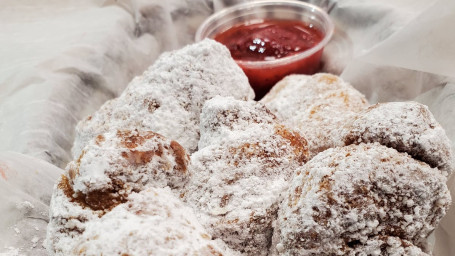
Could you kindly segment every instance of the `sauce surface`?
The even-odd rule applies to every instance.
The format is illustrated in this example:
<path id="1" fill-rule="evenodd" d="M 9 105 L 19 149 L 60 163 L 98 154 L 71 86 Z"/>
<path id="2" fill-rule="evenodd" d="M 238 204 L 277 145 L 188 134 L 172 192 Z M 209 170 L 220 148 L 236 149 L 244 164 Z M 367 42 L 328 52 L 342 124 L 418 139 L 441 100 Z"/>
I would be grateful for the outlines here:
<path id="1" fill-rule="evenodd" d="M 236 25 L 229 29 L 216 35 L 214 39 L 223 44 L 229 49 L 233 58 L 237 60 L 253 61 L 272 60 L 290 56 L 306 50 L 312 47 L 321 41 L 324 37 L 323 33 L 318 30 L 311 25 L 297 20 L 259 20 L 256 22 Z"/>

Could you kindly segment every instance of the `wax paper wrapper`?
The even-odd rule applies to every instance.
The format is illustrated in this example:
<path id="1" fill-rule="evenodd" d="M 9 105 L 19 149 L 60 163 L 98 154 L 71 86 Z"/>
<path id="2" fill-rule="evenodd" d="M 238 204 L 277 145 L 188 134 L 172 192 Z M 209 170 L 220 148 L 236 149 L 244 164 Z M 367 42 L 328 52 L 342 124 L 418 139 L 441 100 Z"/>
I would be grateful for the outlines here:
<path id="1" fill-rule="evenodd" d="M 0 236 L 0 251 L 7 255 L 23 254 L 26 255 L 47 255 L 45 250 L 42 245 L 45 238 L 46 230 L 48 222 L 48 208 L 55 180 L 63 173 L 60 169 L 49 163 L 36 158 L 13 152 L 0 152 L 0 214 L 1 212 L 0 225 L 1 229 Z"/>
<path id="2" fill-rule="evenodd" d="M 70 151 L 74 137 L 74 127 L 80 119 L 96 110 L 107 100 L 118 96 L 134 76 L 143 72 L 161 52 L 178 48 L 192 42 L 195 30 L 210 13 L 245 0 L 80 0 L 56 1 L 52 0 L 30 1 L 5 0 L 0 3 L 0 131 L 0 217 L 0 255 L 46 255 L 42 242 L 45 236 L 48 206 L 54 184 L 62 169 L 71 158 Z M 451 139 L 455 142 L 455 34 L 452 26 L 455 22 L 455 1 L 445 0 L 310 0 L 328 11 L 336 24 L 336 33 L 324 52 L 324 71 L 340 75 L 367 96 L 371 103 L 387 101 L 416 100 L 428 105 Z M 455 255 L 455 210 L 453 206 L 433 236 L 434 256 Z M 453 176 L 448 183 L 454 198 L 455 182 Z"/>

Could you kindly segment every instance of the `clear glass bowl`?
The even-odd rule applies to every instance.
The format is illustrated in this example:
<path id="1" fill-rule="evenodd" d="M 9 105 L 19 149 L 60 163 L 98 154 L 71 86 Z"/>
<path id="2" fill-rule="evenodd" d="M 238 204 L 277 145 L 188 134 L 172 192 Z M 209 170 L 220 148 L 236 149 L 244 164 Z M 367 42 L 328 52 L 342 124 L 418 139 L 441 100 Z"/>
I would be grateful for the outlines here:
<path id="1" fill-rule="evenodd" d="M 271 88 L 277 82 L 287 75 L 296 73 L 303 74 L 312 74 L 318 71 L 320 67 L 320 60 L 324 46 L 328 43 L 332 36 L 334 31 L 334 26 L 330 18 L 326 12 L 317 6 L 299 1 L 286 0 L 282 1 L 257 1 L 236 5 L 222 10 L 209 17 L 198 29 L 195 36 L 195 40 L 199 41 L 205 38 L 213 38 L 218 34 L 227 30 L 237 25 L 259 20 L 299 20 L 314 27 L 325 35 L 322 40 L 311 48 L 293 55 L 273 60 L 260 60 L 256 61 L 236 60 L 237 63 L 243 70 L 248 77 L 251 85 L 256 93 L 256 99 L 262 98 Z"/>

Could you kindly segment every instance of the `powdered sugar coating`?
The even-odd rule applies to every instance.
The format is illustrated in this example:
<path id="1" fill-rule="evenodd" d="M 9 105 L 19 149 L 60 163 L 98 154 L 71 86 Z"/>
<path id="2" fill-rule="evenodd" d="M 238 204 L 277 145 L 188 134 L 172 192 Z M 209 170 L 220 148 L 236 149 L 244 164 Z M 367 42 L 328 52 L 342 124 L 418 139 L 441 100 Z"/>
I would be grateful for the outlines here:
<path id="1" fill-rule="evenodd" d="M 348 251 L 342 252 L 342 255 L 351 256 L 416 256 L 428 256 L 432 255 L 424 252 L 418 247 L 414 245 L 408 241 L 401 239 L 397 237 L 389 236 L 372 236 L 363 244 L 359 244 L 353 243 L 352 248 Z M 271 255 L 287 255 L 284 253 L 279 253 L 278 251 L 274 251 Z M 309 253 L 304 255 L 327 255 L 322 253 L 313 254 Z M 280 250 L 284 250 L 283 244 L 279 244 L 278 247 Z M 337 255 L 335 254 L 329 254 L 332 255 Z"/>
<path id="2" fill-rule="evenodd" d="M 409 242 L 410 241 L 403 240 L 397 237 L 387 236 L 373 236 L 375 237 L 370 237 L 364 245 L 357 246 L 353 249 L 346 255 L 353 256 L 365 256 L 369 255 L 374 256 L 381 256 L 385 255 L 392 256 L 430 256 L 430 254 L 425 253 L 418 247 Z"/>
<path id="3" fill-rule="evenodd" d="M 150 130 L 177 141 L 190 152 L 195 152 L 199 138 L 199 116 L 203 105 L 205 101 L 217 95 L 232 96 L 238 99 L 254 99 L 254 93 L 250 87 L 247 78 L 232 58 L 226 47 L 210 39 L 206 39 L 200 42 L 172 52 L 163 53 L 157 61 L 141 76 L 135 78 L 128 86 L 119 98 L 107 102 L 95 113 L 79 123 L 76 129 L 76 137 L 73 149 L 73 156 L 77 157 L 81 153 L 82 149 L 90 140 L 98 135 L 114 129 L 125 130 Z"/>
<path id="4" fill-rule="evenodd" d="M 376 142 L 396 149 L 401 152 L 406 152 L 415 158 L 423 161 L 434 167 L 438 167 L 447 175 L 451 173 L 455 167 L 454 157 L 451 148 L 451 143 L 444 130 L 436 120 L 426 106 L 416 102 L 389 102 L 374 105 L 356 115 L 345 125 L 343 133 L 343 140 L 345 144 Z"/>
<path id="5" fill-rule="evenodd" d="M 68 180 L 67 176 L 64 176 L 60 179 L 59 184 L 55 185 L 49 209 L 49 214 L 50 220 L 47 229 L 45 244 L 49 255 L 72 255 L 71 251 L 75 244 L 75 237 L 78 237 L 85 229 L 88 223 L 98 218 L 101 213 L 85 207 L 73 201 L 72 197 L 68 197 L 67 193 L 65 193 L 65 180 Z"/>
<path id="6" fill-rule="evenodd" d="M 450 195 L 445 183 L 446 179 L 438 170 L 395 150 L 376 143 L 374 144 L 363 144 L 329 149 L 319 154 L 298 170 L 281 205 L 274 236 L 274 245 L 272 250 L 278 248 L 283 255 L 346 255 L 359 248 L 371 246 L 370 237 L 389 236 L 408 241 L 425 251 L 426 239 L 438 224 L 450 204 Z"/>
<path id="7" fill-rule="evenodd" d="M 281 120 L 290 127 L 294 127 L 300 130 L 305 136 L 309 143 L 311 157 L 324 150 L 331 147 L 338 146 L 340 141 L 339 129 L 351 115 L 367 107 L 368 104 L 364 96 L 349 84 L 335 75 L 321 73 L 310 76 L 306 75 L 291 75 L 286 77 L 275 85 L 272 89 L 261 101 Z"/>
<path id="8" fill-rule="evenodd" d="M 76 239 L 75 246 L 72 251 L 73 255 L 174 255 L 199 255 L 203 256 L 240 255 L 228 249 L 222 241 L 213 241 L 197 220 L 192 209 L 184 205 L 182 201 L 176 198 L 168 188 L 150 188 L 139 193 L 134 193 L 130 195 L 126 203 L 119 205 L 99 219 L 89 224 L 83 234 Z"/>
<path id="9" fill-rule="evenodd" d="M 218 144 L 229 137 L 229 136 L 246 129 L 261 129 L 262 126 L 265 129 L 277 124 L 276 116 L 266 107 L 262 104 L 252 101 L 240 101 L 230 97 L 225 97 L 217 96 L 212 99 L 207 101 L 202 110 L 200 118 L 201 122 L 200 129 L 201 135 L 198 147 L 201 149 L 209 145 Z"/>
<path id="10" fill-rule="evenodd" d="M 272 223 L 276 217 L 276 213 L 280 199 L 280 193 L 286 189 L 294 169 L 305 162 L 308 156 L 306 140 L 296 132 L 290 130 L 274 121 L 274 116 L 263 107 L 261 103 L 239 101 L 229 98 L 224 99 L 216 98 L 207 102 L 203 109 L 201 126 L 203 127 L 201 137 L 214 136 L 204 140 L 206 144 L 213 143 L 202 148 L 191 156 L 193 176 L 185 190 L 184 199 L 199 212 L 200 221 L 213 237 L 222 239 L 232 248 L 248 255 L 266 255 L 272 234 Z"/>
<path id="11" fill-rule="evenodd" d="M 86 146 L 78 160 L 68 165 L 69 179 L 73 192 L 84 198 L 85 202 L 95 209 L 105 210 L 110 205 L 95 205 L 104 201 L 98 197 L 107 197 L 119 203 L 133 191 L 137 192 L 142 190 L 146 187 L 161 187 L 182 188 L 189 178 L 188 166 L 189 162 L 189 157 L 182 146 L 176 142 L 167 139 L 160 135 L 153 132 L 125 131 L 113 131 L 102 135 L 98 136 Z"/>
<path id="12" fill-rule="evenodd" d="M 176 189 L 181 188 L 188 180 L 190 175 L 188 170 L 189 158 L 182 146 L 155 133 L 142 131 L 114 131 L 101 135 L 99 135 L 86 146 L 78 159 L 67 165 L 67 173 L 63 175 L 55 189 L 52 199 L 50 211 L 50 220 L 47 237 L 48 249 L 51 254 L 64 255 L 69 255 L 74 242 L 73 238 L 83 233 L 89 223 L 104 215 L 118 205 L 127 202 L 130 194 L 134 192 L 138 192 L 151 187 L 164 187 L 169 186 Z"/>

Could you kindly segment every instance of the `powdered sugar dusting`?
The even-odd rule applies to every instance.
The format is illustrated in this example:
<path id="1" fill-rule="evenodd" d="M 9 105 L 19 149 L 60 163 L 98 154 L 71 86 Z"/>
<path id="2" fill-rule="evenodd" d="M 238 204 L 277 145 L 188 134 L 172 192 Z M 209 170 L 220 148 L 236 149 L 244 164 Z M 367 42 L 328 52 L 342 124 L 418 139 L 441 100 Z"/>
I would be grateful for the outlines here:
<path id="1" fill-rule="evenodd" d="M 140 191 L 144 185 L 159 187 L 169 186 L 173 188 L 182 188 L 189 176 L 188 168 L 189 158 L 185 151 L 177 142 L 169 140 L 160 135 L 153 132 L 127 131 L 113 131 L 99 136 L 85 147 L 80 157 L 75 161 L 71 163 L 68 167 L 73 189 L 75 193 L 81 193 L 86 195 L 94 191 L 103 191 L 107 189 L 117 191 L 124 190 L 123 193 L 127 194 L 133 191 Z"/>
<path id="2" fill-rule="evenodd" d="M 284 254 L 327 255 L 334 254 L 338 255 L 351 254 L 355 251 L 381 249 L 379 256 L 385 253 L 377 243 L 387 244 L 387 250 L 414 250 L 414 245 L 426 251 L 426 239 L 438 224 L 450 204 L 450 194 L 445 184 L 446 178 L 436 169 L 429 166 L 425 163 L 413 159 L 408 155 L 376 143 L 355 145 L 338 148 L 329 149 L 319 154 L 297 171 L 279 211 L 278 222 L 274 237 L 274 248 L 280 249 Z M 401 240 L 409 241 L 413 248 L 406 249 L 404 245 L 394 243 Z"/>
<path id="3" fill-rule="evenodd" d="M 79 158 L 67 166 L 67 173 L 63 175 L 55 189 L 51 202 L 50 215 L 51 220 L 47 232 L 48 250 L 51 254 L 64 255 L 70 255 L 75 242 L 73 238 L 83 234 L 90 223 L 96 220 L 120 204 L 127 202 L 130 194 L 134 192 L 139 192 L 150 187 L 164 187 L 169 186 L 176 189 L 183 187 L 189 177 L 188 165 L 189 157 L 184 150 L 177 142 L 168 140 L 154 132 L 124 131 L 115 131 L 95 137 L 84 149 Z"/>
<path id="4" fill-rule="evenodd" d="M 154 131 L 179 142 L 190 152 L 195 152 L 199 138 L 199 117 L 202 106 L 206 100 L 218 95 L 227 96 L 232 96 L 238 99 L 252 99 L 254 94 L 244 73 L 230 56 L 229 51 L 222 45 L 212 40 L 207 39 L 196 44 L 190 45 L 174 52 L 163 53 L 157 61 L 141 76 L 134 79 L 119 98 L 107 102 L 95 113 L 79 123 L 76 129 L 77 133 L 73 149 L 73 156 L 77 157 L 89 140 L 112 129 L 129 130 L 137 129 Z"/>
<path id="5" fill-rule="evenodd" d="M 101 218 L 91 223 L 82 235 L 78 237 L 72 252 L 75 255 L 200 255 L 238 255 L 226 247 L 222 241 L 213 241 L 210 236 L 198 222 L 192 210 L 175 197 L 168 188 L 150 188 L 139 193 L 131 194 L 127 203 L 119 205 Z"/>
<path id="6" fill-rule="evenodd" d="M 215 98 L 206 102 L 201 115 L 201 135 L 203 148 L 191 156 L 193 172 L 191 180 L 185 190 L 184 199 L 192 206 L 199 211 L 199 218 L 202 223 L 214 237 L 223 239 L 232 248 L 251 255 L 266 255 L 272 232 L 272 223 L 275 219 L 281 192 L 285 190 L 294 169 L 307 160 L 308 154 L 306 140 L 297 133 L 277 123 L 274 116 L 261 103 L 239 101 L 232 98 Z"/>
<path id="7" fill-rule="evenodd" d="M 376 142 L 396 149 L 401 152 L 406 152 L 415 158 L 426 162 L 433 167 L 438 167 L 447 175 L 451 173 L 455 167 L 454 157 L 451 147 L 451 143 L 444 130 L 436 120 L 426 106 L 416 102 L 388 102 L 374 105 L 365 110 L 360 112 L 347 122 L 344 128 L 342 139 L 345 144 L 359 143 L 364 142 Z"/>
<path id="8" fill-rule="evenodd" d="M 207 101 L 202 110 L 201 117 L 201 135 L 199 143 L 199 149 L 212 144 L 219 144 L 222 140 L 226 139 L 230 136 L 235 136 L 237 133 L 246 129 L 255 129 L 259 130 L 266 129 L 277 123 L 275 115 L 266 107 L 262 104 L 258 104 L 253 101 L 238 101 L 231 97 L 226 97 L 216 96 L 211 100 Z"/>
<path id="9" fill-rule="evenodd" d="M 62 182 L 67 179 L 65 175 L 60 181 L 60 183 L 54 187 L 54 191 L 49 209 L 49 214 L 50 220 L 47 228 L 46 245 L 49 255 L 72 255 L 71 250 L 74 246 L 75 240 L 74 238 L 82 234 L 90 221 L 96 220 L 102 212 L 98 211 L 94 211 L 89 208 L 85 208 L 81 205 L 73 201 L 73 199 L 65 194 Z"/>
<path id="10" fill-rule="evenodd" d="M 347 255 L 353 256 L 356 255 L 363 255 L 380 256 L 384 255 L 395 256 L 409 256 L 407 255 L 416 256 L 428 256 L 432 255 L 424 252 L 418 247 L 406 240 L 401 239 L 397 237 L 389 236 L 375 236 L 368 239 L 365 245 L 358 246 L 351 251 Z"/>
<path id="11" fill-rule="evenodd" d="M 262 100 L 266 106 L 290 127 L 297 127 L 305 136 L 308 140 L 310 148 L 311 157 L 324 150 L 331 147 L 338 146 L 340 141 L 339 134 L 339 129 L 344 123 L 347 118 L 353 114 L 367 107 L 368 104 L 364 96 L 356 90 L 349 84 L 338 77 L 330 74 L 321 73 L 312 76 L 302 75 L 291 75 L 286 77 L 277 84 Z"/>

